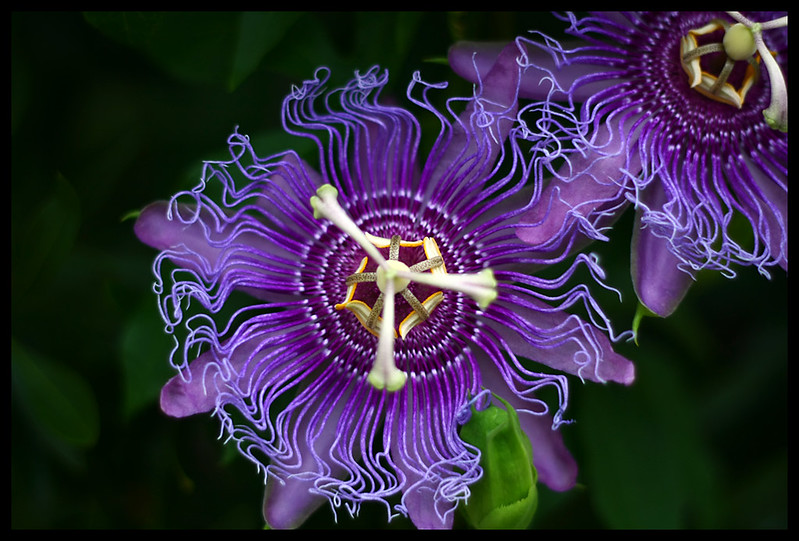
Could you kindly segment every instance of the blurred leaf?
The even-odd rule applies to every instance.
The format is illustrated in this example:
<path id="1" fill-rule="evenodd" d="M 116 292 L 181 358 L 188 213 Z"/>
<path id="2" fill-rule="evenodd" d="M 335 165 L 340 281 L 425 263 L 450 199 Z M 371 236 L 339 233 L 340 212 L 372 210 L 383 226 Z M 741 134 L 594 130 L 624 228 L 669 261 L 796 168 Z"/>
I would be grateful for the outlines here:
<path id="1" fill-rule="evenodd" d="M 399 13 L 383 12 L 378 14 L 359 12 L 355 14 L 354 37 L 355 41 L 354 46 L 356 51 L 363 51 L 367 54 L 359 59 L 370 64 L 378 64 L 393 71 L 398 68 L 407 57 L 412 46 L 419 38 L 420 12 L 403 12 Z M 364 70 L 370 66 L 363 65 L 357 67 Z"/>
<path id="2" fill-rule="evenodd" d="M 395 43 L 398 56 L 403 59 L 407 56 L 413 45 L 418 39 L 419 35 L 419 29 L 422 21 L 421 12 L 402 12 L 397 15 L 395 31 L 396 33 Z"/>
<path id="3" fill-rule="evenodd" d="M 228 90 L 232 91 L 251 74 L 255 71 L 263 57 L 282 39 L 285 33 L 301 14 L 293 12 L 251 12 L 241 14 L 237 43 L 234 51 L 230 76 L 228 83 Z"/>
<path id="4" fill-rule="evenodd" d="M 230 13 L 220 12 L 115 12 L 105 13 L 89 12 L 84 15 L 87 22 L 108 37 L 143 53 L 170 75 L 186 82 L 219 85 L 231 91 L 238 87 L 258 66 L 261 60 L 282 38 L 299 14 L 291 12 Z"/>
<path id="5" fill-rule="evenodd" d="M 121 356 L 123 375 L 123 414 L 129 418 L 146 406 L 158 401 L 161 387 L 175 374 L 168 361 L 173 345 L 169 336 L 165 333 L 163 322 L 159 316 L 154 299 L 148 296 L 145 302 L 141 303 L 125 326 L 121 342 Z"/>
<path id="6" fill-rule="evenodd" d="M 74 445 L 84 447 L 91 446 L 96 442 L 99 432 L 99 415 L 97 403 L 91 388 L 82 376 L 64 364 L 46 359 L 20 345 L 12 337 L 12 385 L 23 405 L 30 415 L 35 426 L 58 440 Z"/>
<path id="7" fill-rule="evenodd" d="M 280 74 L 297 83 L 310 78 L 318 67 L 325 66 L 330 69 L 332 73 L 340 73 L 351 74 L 353 70 L 361 66 L 342 57 L 338 47 L 331 37 L 331 27 L 324 25 L 315 14 L 309 14 L 302 18 L 301 25 L 302 31 L 289 33 L 286 37 L 285 46 L 281 48 L 280 55 L 273 55 L 269 61 L 269 72 Z M 335 25 L 337 31 L 342 31 L 341 27 Z"/>
<path id="8" fill-rule="evenodd" d="M 587 386 L 583 389 L 588 401 L 580 412 L 577 425 L 588 453 L 585 462 L 587 477 L 586 482 L 599 513 L 610 528 L 678 528 L 711 526 L 717 512 L 718 498 L 713 494 L 715 473 L 705 444 L 695 423 L 696 405 L 692 403 L 666 363 L 647 356 L 645 362 L 638 363 L 637 382 L 630 388 Z"/>
<path id="9" fill-rule="evenodd" d="M 296 152 L 302 158 L 316 161 L 318 153 L 318 147 L 311 138 L 301 137 L 288 133 L 280 127 L 272 130 L 264 130 L 254 134 L 250 138 L 253 147 L 258 154 L 264 155 L 277 154 L 289 150 Z"/>
<path id="10" fill-rule="evenodd" d="M 55 272 L 72 249 L 80 224 L 80 206 L 78 197 L 70 183 L 60 174 L 56 177 L 55 188 L 30 214 L 12 234 L 12 295 L 23 295 L 38 279 L 45 278 Z"/>
<path id="11" fill-rule="evenodd" d="M 33 71 L 29 65 L 26 58 L 20 53 L 21 49 L 12 41 L 11 56 L 11 75 L 10 79 L 11 89 L 11 134 L 14 135 L 18 126 L 28 109 L 31 100 L 32 88 L 31 73 Z M 13 40 L 16 34 L 12 34 L 12 40 Z"/>

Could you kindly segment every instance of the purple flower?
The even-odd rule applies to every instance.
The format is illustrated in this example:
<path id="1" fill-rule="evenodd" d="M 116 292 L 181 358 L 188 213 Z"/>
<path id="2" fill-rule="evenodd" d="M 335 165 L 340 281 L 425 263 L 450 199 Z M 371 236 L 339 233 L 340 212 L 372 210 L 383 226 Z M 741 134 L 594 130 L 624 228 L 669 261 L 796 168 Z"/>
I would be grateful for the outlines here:
<path id="1" fill-rule="evenodd" d="M 515 204 L 527 177 L 517 149 L 504 147 L 517 112 L 518 50 L 509 46 L 471 98 L 447 100 L 448 116 L 429 103 L 429 94 L 446 86 L 427 84 L 416 75 L 408 88 L 408 99 L 441 126 L 427 159 L 419 159 L 420 124 L 410 111 L 377 101 L 389 76 L 375 67 L 338 89 L 326 91 L 327 71 L 323 69 L 288 95 L 282 107 L 285 131 L 311 139 L 318 147 L 319 170 L 315 170 L 292 151 L 259 158 L 247 137 L 235 132 L 229 139 L 230 161 L 206 162 L 199 187 L 143 209 L 134 229 L 142 242 L 161 250 L 154 264 L 161 315 L 177 342 L 171 361 L 179 373 L 161 390 L 162 411 L 176 417 L 212 412 L 221 422 L 223 432 L 266 475 L 264 515 L 270 527 L 297 527 L 324 501 L 356 514 L 362 501 L 383 502 L 390 518 L 404 513 L 420 528 L 451 527 L 455 506 L 469 497 L 469 486 L 480 477 L 479 450 L 460 439 L 458 429 L 475 398 L 486 388 L 519 409 L 523 429 L 530 439 L 540 480 L 556 491 L 574 486 L 577 468 L 558 431 L 568 396 L 567 373 L 590 381 L 632 383 L 633 364 L 612 351 L 607 322 L 583 284 L 562 292 L 575 269 L 584 266 L 601 279 L 601 271 L 591 257 L 580 255 L 562 276 L 547 279 L 520 272 L 538 262 L 513 232 Z M 572 307 L 586 310 L 587 320 L 565 312 Z M 552 410 L 543 396 L 558 402 Z M 547 366 L 563 373 L 543 373 Z"/>
<path id="2" fill-rule="evenodd" d="M 769 277 L 768 267 L 778 265 L 787 271 L 787 137 L 787 19 L 771 13 L 746 15 L 720 12 L 669 12 L 617 13 L 601 12 L 580 19 L 569 13 L 567 33 L 579 38 L 579 42 L 562 44 L 542 34 L 516 40 L 525 53 L 520 96 L 537 100 L 521 110 L 520 118 L 531 128 L 524 136 L 535 142 L 540 155 L 534 173 L 551 179 L 538 196 L 540 203 L 520 217 L 519 236 L 542 252 L 578 248 L 595 239 L 607 240 L 606 230 L 632 202 L 636 211 L 632 259 L 633 285 L 642 304 L 657 315 L 668 316 L 676 309 L 700 269 L 713 269 L 734 277 L 733 265 L 752 265 Z M 454 71 L 475 81 L 474 64 L 483 74 L 498 52 L 495 44 L 460 43 L 449 54 Z"/>

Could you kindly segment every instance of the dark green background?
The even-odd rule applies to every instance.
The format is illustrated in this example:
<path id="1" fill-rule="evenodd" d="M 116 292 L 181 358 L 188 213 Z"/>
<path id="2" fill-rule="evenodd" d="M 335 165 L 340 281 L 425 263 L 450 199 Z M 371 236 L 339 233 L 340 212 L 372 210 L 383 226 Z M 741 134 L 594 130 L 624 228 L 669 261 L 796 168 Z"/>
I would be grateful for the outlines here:
<path id="1" fill-rule="evenodd" d="M 291 85 L 311 76 L 317 65 L 330 66 L 335 85 L 377 63 L 392 70 L 389 92 L 401 100 L 412 71 L 419 69 L 427 81 L 450 80 L 453 95 L 468 95 L 471 86 L 457 79 L 440 60 L 456 39 L 509 39 L 531 28 L 558 31 L 549 14 L 446 13 L 160 14 L 13 13 L 11 17 L 11 236 L 12 271 L 11 470 L 11 528 L 261 528 L 262 479 L 252 465 L 221 444 L 217 422 L 204 416 L 177 421 L 163 415 L 156 404 L 159 388 L 171 374 L 167 361 L 170 343 L 161 330 L 151 286 L 153 251 L 135 240 L 129 213 L 196 184 L 202 160 L 224 156 L 226 136 L 237 126 L 255 139 L 259 154 L 281 151 L 294 143 L 279 131 L 280 104 Z M 565 495 L 543 490 L 534 528 L 783 528 L 787 526 L 787 279 L 779 270 L 770 281 L 745 268 L 734 281 L 704 274 L 673 318 L 644 320 L 639 345 L 621 344 L 619 350 L 637 362 L 638 380 L 631 388 L 572 383 L 569 416 L 577 421 L 562 431 L 580 466 L 579 486 Z M 629 216 L 622 217 L 610 245 L 598 247 L 611 284 L 624 291 L 623 301 L 601 296 L 617 329 L 628 328 L 636 307 L 629 280 Z M 357 521 L 340 511 L 338 527 L 384 527 L 384 508 L 365 504 Z M 335 526 L 330 510 L 324 507 L 306 524 L 309 528 Z M 409 527 L 407 520 L 396 520 L 390 527 Z"/>

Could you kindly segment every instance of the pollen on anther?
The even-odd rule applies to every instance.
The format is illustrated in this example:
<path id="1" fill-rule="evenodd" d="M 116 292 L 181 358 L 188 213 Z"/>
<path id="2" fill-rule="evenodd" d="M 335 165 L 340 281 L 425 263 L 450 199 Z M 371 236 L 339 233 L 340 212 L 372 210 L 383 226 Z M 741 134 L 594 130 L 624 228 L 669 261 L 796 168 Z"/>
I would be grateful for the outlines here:
<path id="1" fill-rule="evenodd" d="M 392 269 L 417 272 L 429 272 L 435 274 L 447 274 L 441 253 L 434 239 L 427 237 L 420 240 L 404 240 L 397 236 L 386 238 L 365 233 L 366 238 L 379 249 L 389 249 L 389 256 L 386 261 L 389 270 L 379 266 L 375 272 L 365 272 L 369 261 L 368 257 L 363 258 L 353 274 L 346 278 L 347 290 L 344 300 L 334 306 L 338 310 L 346 309 L 354 314 L 361 325 L 374 335 L 379 337 L 379 330 L 382 320 L 377 313 L 381 299 L 377 297 L 373 307 L 361 299 L 356 298 L 359 284 L 374 283 L 381 295 L 384 290 L 386 280 L 394 280 L 394 293 L 402 296 L 412 309 L 397 326 L 395 330 L 395 337 L 405 338 L 411 330 L 428 319 L 437 306 L 443 301 L 445 295 L 440 291 L 430 294 L 423 300 L 418 300 L 411 290 L 409 280 L 393 275 Z M 422 247 L 426 259 L 409 267 L 398 260 L 401 250 Z"/>

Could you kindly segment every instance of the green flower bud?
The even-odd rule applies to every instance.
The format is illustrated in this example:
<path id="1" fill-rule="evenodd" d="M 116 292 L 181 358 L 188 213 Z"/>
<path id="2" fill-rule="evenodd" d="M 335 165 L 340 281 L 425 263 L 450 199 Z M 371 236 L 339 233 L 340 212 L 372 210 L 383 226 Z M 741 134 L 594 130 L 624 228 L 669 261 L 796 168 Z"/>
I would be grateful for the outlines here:
<path id="1" fill-rule="evenodd" d="M 528 436 L 522 431 L 516 411 L 506 402 L 498 397 L 505 410 L 493 404 L 483 411 L 478 411 L 473 406 L 470 419 L 460 430 L 461 439 L 481 450 L 480 464 L 483 469 L 483 477 L 471 486 L 471 495 L 462 510 L 467 521 L 476 529 L 524 529 L 531 523 L 538 504 L 537 483 L 537 472 L 533 464 L 533 451 Z"/>

